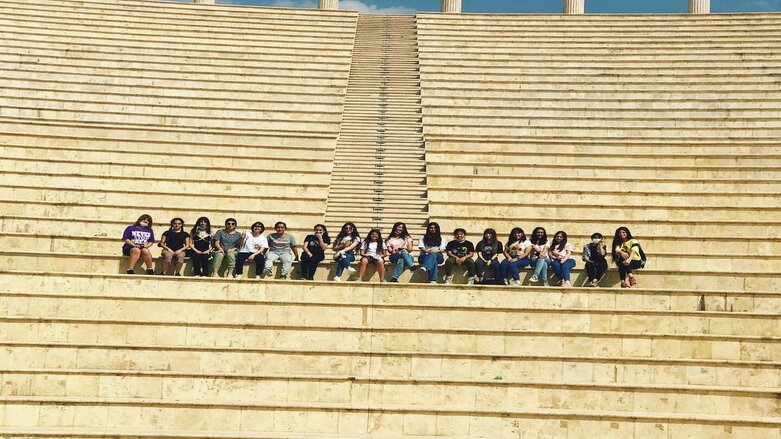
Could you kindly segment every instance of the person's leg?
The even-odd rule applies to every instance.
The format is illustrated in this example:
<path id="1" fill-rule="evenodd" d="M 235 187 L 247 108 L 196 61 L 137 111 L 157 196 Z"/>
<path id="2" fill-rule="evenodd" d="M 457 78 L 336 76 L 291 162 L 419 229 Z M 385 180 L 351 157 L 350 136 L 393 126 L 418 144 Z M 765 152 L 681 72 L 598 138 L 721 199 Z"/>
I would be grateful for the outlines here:
<path id="1" fill-rule="evenodd" d="M 596 272 L 597 268 L 595 263 L 591 262 L 586 262 L 585 264 L 585 268 L 587 272 L 588 281 L 590 282 L 596 279 Z"/>
<path id="2" fill-rule="evenodd" d="M 399 257 L 395 265 L 395 267 L 394 271 L 391 276 L 392 280 L 398 280 L 398 279 L 404 271 L 405 265 L 408 261 L 408 259 L 405 259 L 399 252 Z"/>
<path id="3" fill-rule="evenodd" d="M 311 266 L 311 262 L 312 258 L 304 251 L 300 257 L 299 268 L 301 279 L 308 280 Z"/>
<path id="4" fill-rule="evenodd" d="M 212 277 L 219 277 L 219 271 L 222 267 L 223 262 L 225 255 L 224 253 L 218 251 L 214 251 L 212 258 Z"/>
<path id="5" fill-rule="evenodd" d="M 280 254 L 281 266 L 281 278 L 287 278 L 292 270 L 293 256 L 292 251 Z"/>
<path id="6" fill-rule="evenodd" d="M 196 277 L 201 276 L 201 255 L 193 252 L 191 256 L 192 263 L 193 269 L 192 267 L 193 275 Z"/>
<path id="7" fill-rule="evenodd" d="M 309 263 L 310 265 L 308 269 L 309 275 L 307 279 L 310 280 L 314 280 L 315 276 L 318 266 L 318 264 L 324 260 L 324 258 L 312 258 Z"/>
<path id="8" fill-rule="evenodd" d="M 633 262 L 632 260 L 627 268 L 627 273 L 629 280 L 630 286 L 633 286 L 637 285 L 637 281 L 633 271 L 639 269 L 640 267 L 641 262 L 639 261 L 633 260 Z"/>
<path id="9" fill-rule="evenodd" d="M 161 274 L 166 275 L 171 265 L 173 257 L 173 252 L 172 252 L 164 248 L 161 252 L 162 265 Z"/>
<path id="10" fill-rule="evenodd" d="M 278 258 L 279 260 L 279 256 L 277 253 L 273 252 L 268 252 L 266 255 L 264 265 L 264 271 L 265 275 L 272 275 L 273 271 L 273 264 Z"/>
<path id="11" fill-rule="evenodd" d="M 475 264 L 475 260 L 471 258 L 466 258 L 463 264 L 464 265 L 467 271 L 467 276 L 468 278 L 472 278 L 475 276 L 476 270 Z"/>
<path id="12" fill-rule="evenodd" d="M 154 266 L 153 258 L 150 250 L 145 248 L 146 249 L 141 249 L 141 258 L 146 266 L 147 267 L 147 271 L 152 270 L 153 270 Z"/>
<path id="13" fill-rule="evenodd" d="M 365 256 L 361 258 L 359 271 L 358 276 L 359 279 L 362 280 L 367 266 L 370 258 Z"/>
<path id="14" fill-rule="evenodd" d="M 559 279 L 560 283 L 563 283 L 564 279 L 563 278 L 561 263 L 558 259 L 554 259 L 550 261 L 549 265 L 555 276 Z"/>
<path id="15" fill-rule="evenodd" d="M 235 266 L 235 272 L 236 276 L 242 276 L 243 274 L 244 265 L 251 253 L 247 252 L 241 252 L 236 255 Z"/>
<path id="16" fill-rule="evenodd" d="M 494 279 L 497 283 L 502 284 L 503 274 L 500 263 L 497 259 L 495 259 L 490 262 L 491 269 L 492 267 Z"/>
<path id="17" fill-rule="evenodd" d="M 597 281 L 601 280 L 608 268 L 608 265 L 606 260 L 602 260 L 595 264 L 595 268 L 594 279 Z"/>
<path id="18" fill-rule="evenodd" d="M 128 269 L 132 272 L 139 259 L 141 254 L 141 250 L 136 247 L 132 247 L 134 248 L 130 248 L 129 253 Z"/>
<path id="19" fill-rule="evenodd" d="M 226 268 L 225 277 L 231 278 L 233 277 L 236 265 L 236 261 L 237 251 L 232 251 L 225 254 Z"/>
<path id="20" fill-rule="evenodd" d="M 571 286 L 571 270 L 575 267 L 576 263 L 575 259 L 569 259 L 560 264 L 560 268 L 565 286 Z"/>
<path id="21" fill-rule="evenodd" d="M 201 276 L 205 277 L 209 275 L 210 257 L 212 256 L 207 252 L 207 253 L 202 255 L 198 255 L 199 260 L 200 258 L 201 264 Z"/>
<path id="22" fill-rule="evenodd" d="M 484 271 L 485 263 L 482 259 L 478 258 L 477 258 L 475 262 L 475 272 L 477 277 L 480 278 L 483 276 Z"/>
<path id="23" fill-rule="evenodd" d="M 434 262 L 431 264 L 431 268 L 429 271 L 429 282 L 436 282 L 438 278 L 438 270 L 439 264 L 444 263 L 444 258 L 442 254 L 437 254 L 433 257 L 428 259 Z"/>
<path id="24" fill-rule="evenodd" d="M 375 265 L 379 276 L 380 282 L 384 281 L 385 277 L 385 273 L 384 260 L 382 259 L 378 259 L 380 260 L 375 260 Z"/>
<path id="25" fill-rule="evenodd" d="M 452 276 L 453 272 L 453 268 L 456 263 L 456 259 L 452 257 L 448 257 L 445 262 L 444 269 L 444 273 L 446 277 L 448 277 Z"/>
<path id="26" fill-rule="evenodd" d="M 182 275 L 182 269 L 184 265 L 186 253 L 185 252 L 181 252 L 174 256 L 173 261 L 175 269 L 174 275 Z"/>
<path id="27" fill-rule="evenodd" d="M 255 269 L 255 277 L 258 278 L 261 276 L 265 265 L 265 257 L 263 254 L 259 254 L 254 257 Z M 248 277 L 249 275 L 249 269 L 248 271 Z"/>

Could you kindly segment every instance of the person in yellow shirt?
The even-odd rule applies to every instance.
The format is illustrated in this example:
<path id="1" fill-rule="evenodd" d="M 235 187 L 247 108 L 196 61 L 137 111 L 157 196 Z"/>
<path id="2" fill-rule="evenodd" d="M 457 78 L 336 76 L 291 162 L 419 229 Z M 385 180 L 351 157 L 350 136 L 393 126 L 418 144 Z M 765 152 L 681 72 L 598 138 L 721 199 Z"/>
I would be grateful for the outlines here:
<path id="1" fill-rule="evenodd" d="M 638 240 L 634 239 L 628 228 L 624 227 L 619 227 L 615 232 L 612 247 L 612 254 L 613 260 L 618 268 L 621 281 L 621 288 L 629 288 L 637 285 L 637 281 L 633 271 L 641 268 L 642 264 L 641 249 Z"/>

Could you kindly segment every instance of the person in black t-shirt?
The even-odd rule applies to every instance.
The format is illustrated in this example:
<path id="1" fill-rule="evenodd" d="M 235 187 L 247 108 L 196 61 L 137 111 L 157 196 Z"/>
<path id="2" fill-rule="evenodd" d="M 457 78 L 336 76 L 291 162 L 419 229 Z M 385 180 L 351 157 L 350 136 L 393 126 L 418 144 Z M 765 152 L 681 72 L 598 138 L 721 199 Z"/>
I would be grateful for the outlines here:
<path id="1" fill-rule="evenodd" d="M 163 249 L 161 253 L 163 261 L 161 274 L 166 275 L 172 263 L 174 266 L 174 276 L 181 276 L 181 270 L 183 266 L 186 252 L 190 247 L 190 238 L 188 233 L 183 230 L 184 222 L 182 218 L 172 218 L 170 225 L 170 229 L 163 233 L 159 246 Z"/>
<path id="2" fill-rule="evenodd" d="M 446 247 L 446 253 L 448 258 L 445 262 L 444 271 L 445 269 L 445 284 L 451 284 L 453 279 L 453 267 L 456 265 L 462 265 L 466 267 L 467 281 L 471 286 L 474 282 L 475 270 L 475 263 L 472 258 L 475 250 L 473 243 L 466 239 L 466 231 L 462 228 L 458 228 L 453 231 L 455 239 L 449 242 Z"/>
<path id="3" fill-rule="evenodd" d="M 475 263 L 475 269 L 477 278 L 484 284 L 486 279 L 482 279 L 486 266 L 490 266 L 493 271 L 492 283 L 499 284 L 503 284 L 501 266 L 498 259 L 499 255 L 503 253 L 503 245 L 497 238 L 496 231 L 491 228 L 484 230 L 483 239 L 477 245 L 476 250 L 478 257 Z"/>
<path id="4" fill-rule="evenodd" d="M 332 242 L 329 236 L 325 225 L 321 224 L 317 224 L 314 228 L 314 233 L 306 236 L 303 243 L 303 254 L 301 255 L 300 264 L 301 280 L 314 280 L 314 276 L 319 262 L 324 261 L 324 252 Z"/>

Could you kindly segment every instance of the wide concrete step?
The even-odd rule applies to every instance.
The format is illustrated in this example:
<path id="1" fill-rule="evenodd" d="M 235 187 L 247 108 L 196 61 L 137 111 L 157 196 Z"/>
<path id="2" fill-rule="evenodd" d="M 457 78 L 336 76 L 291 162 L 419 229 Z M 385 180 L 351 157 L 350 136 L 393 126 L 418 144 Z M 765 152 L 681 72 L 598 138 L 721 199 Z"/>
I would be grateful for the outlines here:
<path id="1" fill-rule="evenodd" d="M 699 407 L 710 408 L 704 414 L 750 416 L 772 416 L 779 410 L 772 389 L 744 388 L 716 388 L 700 386 L 668 386 L 616 385 L 502 380 L 487 387 L 485 382 L 460 379 L 403 379 L 381 376 L 376 377 L 327 375 L 312 376 L 248 374 L 244 375 L 185 374 L 159 371 L 127 372 L 120 370 L 104 370 L 88 371 L 48 369 L 3 371 L 4 393 L 20 397 L 62 397 L 62 388 L 75 387 L 86 381 L 92 383 L 79 390 L 79 396 L 95 398 L 152 398 L 168 401 L 205 399 L 217 403 L 243 402 L 253 404 L 276 392 L 269 400 L 279 402 L 318 403 L 396 404 L 417 408 L 448 405 L 452 401 L 459 401 L 461 407 L 498 408 L 564 408 L 576 410 L 600 409 L 620 412 L 675 413 L 696 413 Z M 210 390 L 215 386 L 223 390 L 215 395 Z M 634 392 L 630 400 L 621 397 L 628 392 Z M 653 405 L 657 400 L 666 400 L 667 404 Z M 61 381 L 61 385 L 50 385 L 51 380 Z"/>

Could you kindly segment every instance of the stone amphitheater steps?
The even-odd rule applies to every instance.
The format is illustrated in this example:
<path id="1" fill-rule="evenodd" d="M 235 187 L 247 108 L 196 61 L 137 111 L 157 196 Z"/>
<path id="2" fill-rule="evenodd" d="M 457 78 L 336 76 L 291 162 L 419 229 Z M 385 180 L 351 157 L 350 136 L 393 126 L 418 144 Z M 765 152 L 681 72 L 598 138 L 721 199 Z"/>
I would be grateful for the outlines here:
<path id="1" fill-rule="evenodd" d="M 360 15 L 359 19 L 340 135 L 337 145 L 326 214 L 326 223 L 336 235 L 343 222 L 354 221 L 363 235 L 368 227 L 380 228 L 385 235 L 396 221 L 406 221 L 412 233 L 419 233 L 427 218 L 424 151 L 421 133 L 418 68 L 415 41 L 414 18 L 399 16 L 382 16 Z"/>
<path id="2" fill-rule="evenodd" d="M 80 434 L 87 427 L 118 435 L 142 431 L 187 429 L 184 437 L 224 430 L 261 438 L 263 431 L 341 433 L 343 425 L 354 425 L 354 432 L 409 436 L 428 433 L 449 436 L 501 431 L 506 426 L 540 428 L 593 422 L 592 429 L 608 418 L 607 431 L 619 435 L 645 424 L 669 433 L 693 424 L 700 433 L 727 424 L 735 431 L 750 431 L 763 437 L 778 428 L 776 391 L 767 382 L 757 387 L 734 382 L 755 380 L 763 375 L 777 378 L 772 336 L 752 343 L 753 336 L 736 337 L 713 335 L 643 334 L 636 320 L 615 321 L 631 331 L 615 345 L 607 333 L 595 344 L 583 343 L 588 333 L 565 333 L 579 341 L 572 343 L 535 338 L 533 344 L 482 342 L 475 337 L 492 337 L 509 332 L 485 329 L 510 324 L 512 315 L 526 316 L 569 327 L 579 319 L 550 319 L 546 312 L 571 312 L 597 316 L 606 305 L 615 313 L 633 315 L 636 302 L 671 310 L 654 312 L 685 331 L 704 332 L 703 322 L 737 331 L 739 319 L 770 319 L 778 324 L 778 314 L 673 311 L 694 306 L 700 293 L 608 290 L 568 291 L 553 295 L 549 289 L 522 296 L 504 289 L 484 288 L 467 302 L 459 289 L 423 288 L 412 291 L 391 285 L 366 289 L 341 284 L 329 289 L 312 289 L 315 284 L 231 282 L 233 288 L 192 289 L 198 281 L 227 286 L 222 280 L 153 279 L 146 289 L 134 279 L 118 276 L 50 276 L 3 272 L 13 288 L 3 294 L 3 333 L 2 382 L 5 419 L 3 434 L 28 433 L 42 435 L 58 426 L 58 435 Z M 355 325 L 371 328 L 373 354 L 364 347 L 338 352 L 355 338 Z M 265 326 L 273 327 L 273 348 L 263 346 L 270 338 L 239 335 Z M 311 354 L 327 353 L 320 364 L 333 364 L 332 373 L 315 372 Z M 435 333 L 454 331 L 467 323 L 477 327 L 450 339 L 436 340 Z M 710 301 L 739 300 L 746 305 L 745 294 L 711 296 Z M 340 348 L 321 338 L 328 331 L 337 331 Z M 753 374 L 724 375 L 736 366 L 743 372 L 751 364 Z M 293 329 L 299 320 L 307 322 L 306 334 Z M 395 327 L 402 330 L 394 339 L 382 336 Z M 776 293 L 754 296 L 779 302 Z M 416 329 L 416 321 L 426 321 L 431 326 Z M 733 325 L 718 324 L 719 319 L 734 319 Z M 437 426 L 459 426 L 458 430 L 441 430 Z M 530 300 L 528 310 L 516 299 Z M 712 412 L 701 412 L 706 400 Z M 59 330 L 46 329 L 56 320 Z M 405 331 L 423 331 L 421 338 Z M 15 324 L 24 320 L 29 315 L 31 324 Z M 316 344 L 318 351 L 305 350 Z"/>

